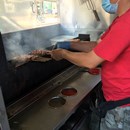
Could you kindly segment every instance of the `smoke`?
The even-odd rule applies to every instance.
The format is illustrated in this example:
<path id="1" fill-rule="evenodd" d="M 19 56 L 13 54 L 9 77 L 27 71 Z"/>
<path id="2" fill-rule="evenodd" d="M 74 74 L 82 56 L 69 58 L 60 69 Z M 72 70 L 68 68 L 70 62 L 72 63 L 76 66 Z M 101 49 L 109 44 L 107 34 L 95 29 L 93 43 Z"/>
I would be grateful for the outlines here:
<path id="1" fill-rule="evenodd" d="M 4 35 L 3 38 L 4 46 L 7 60 L 10 60 L 14 58 L 15 57 L 25 54 L 27 54 L 33 50 L 38 49 L 45 49 L 45 47 L 49 46 L 48 41 L 49 41 L 48 39 L 44 39 L 42 35 L 42 34 L 36 36 L 35 32 L 31 31 L 33 32 L 23 31 L 25 32 L 17 32 Z"/>
<path id="2" fill-rule="evenodd" d="M 36 44 L 33 44 L 32 40 L 34 36 L 31 36 L 31 37 L 25 34 L 25 37 L 22 33 L 18 32 L 16 33 L 12 33 L 4 37 L 3 42 L 4 40 L 4 46 L 7 60 L 10 60 L 14 58 L 15 57 L 25 54 L 27 54 L 33 50 L 39 48 L 34 45 Z"/>
<path id="3" fill-rule="evenodd" d="M 10 36 L 5 38 L 4 41 L 5 44 L 4 44 L 6 56 L 7 60 L 9 60 L 13 58 L 14 57 L 18 56 L 22 54 L 24 54 L 24 50 L 22 49 L 22 45 L 20 44 L 22 39 L 22 37 L 20 33 L 15 33 L 17 34 L 10 35 Z"/>
<path id="4" fill-rule="evenodd" d="M 2 35 L 4 46 L 6 54 L 7 60 L 9 60 L 13 59 L 13 58 L 21 55 L 30 53 L 32 50 L 41 49 L 45 49 L 53 45 L 51 41 L 53 40 L 50 40 L 62 34 L 64 34 L 64 32 L 65 31 L 61 30 L 61 26 L 57 25 L 49 26 L 46 27 L 33 29 L 21 31 L 16 32 L 8 33 Z"/>

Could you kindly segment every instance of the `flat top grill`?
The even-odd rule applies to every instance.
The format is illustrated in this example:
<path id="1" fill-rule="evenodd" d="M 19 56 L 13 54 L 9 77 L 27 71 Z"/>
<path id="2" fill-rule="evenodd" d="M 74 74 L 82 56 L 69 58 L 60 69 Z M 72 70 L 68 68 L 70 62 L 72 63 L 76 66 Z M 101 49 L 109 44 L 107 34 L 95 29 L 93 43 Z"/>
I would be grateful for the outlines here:
<path id="1" fill-rule="evenodd" d="M 11 119 L 10 120 L 10 124 L 12 129 L 15 130 L 38 130 L 36 129 L 42 130 L 43 128 L 47 130 L 54 130 L 52 129 L 58 130 L 65 122 L 70 115 L 74 112 L 86 95 L 90 93 L 90 92 L 100 81 L 100 75 L 92 75 L 87 72 L 83 72 L 79 67 L 73 66 L 70 70 L 70 68 L 63 73 L 59 75 L 60 76 L 43 85 L 41 88 L 45 86 L 44 85 L 50 85 L 50 89 L 47 94 L 44 94 L 41 90 L 40 92 L 42 96 L 41 96 L 39 100 L 38 100 L 16 116 Z M 74 88 L 77 90 L 77 94 L 73 96 L 65 96 L 61 94 L 61 90 L 67 87 Z M 61 97 L 61 98 L 65 99 L 65 103 L 64 100 L 60 99 L 60 103 L 64 103 L 59 106 L 54 107 L 49 105 L 48 101 L 50 101 L 50 99 L 56 99 L 56 104 L 57 102 L 57 97 Z M 11 111 L 11 106 L 8 110 L 8 113 L 10 109 Z M 56 86 L 53 88 L 52 90 L 52 86 Z M 70 72 L 70 77 L 69 75 Z"/>

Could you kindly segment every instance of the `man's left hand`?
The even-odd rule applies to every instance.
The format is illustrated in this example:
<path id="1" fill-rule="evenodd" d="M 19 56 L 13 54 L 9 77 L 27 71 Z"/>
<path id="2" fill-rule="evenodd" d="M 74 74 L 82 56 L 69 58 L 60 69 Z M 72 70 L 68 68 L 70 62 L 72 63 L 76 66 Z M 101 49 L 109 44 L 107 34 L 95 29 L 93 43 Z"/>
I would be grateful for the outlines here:
<path id="1" fill-rule="evenodd" d="M 62 49 L 55 49 L 57 50 L 52 50 L 50 53 L 52 58 L 56 60 L 57 61 L 62 60 L 63 59 L 63 55 L 66 50 Z"/>

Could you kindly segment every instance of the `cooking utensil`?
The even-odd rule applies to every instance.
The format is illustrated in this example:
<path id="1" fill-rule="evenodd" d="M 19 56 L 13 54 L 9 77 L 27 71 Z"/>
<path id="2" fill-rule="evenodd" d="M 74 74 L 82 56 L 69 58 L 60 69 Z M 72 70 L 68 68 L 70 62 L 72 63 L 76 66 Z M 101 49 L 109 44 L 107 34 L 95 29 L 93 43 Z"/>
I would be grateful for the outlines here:
<path id="1" fill-rule="evenodd" d="M 100 21 L 100 19 L 96 10 L 96 7 L 93 0 L 79 0 L 79 2 L 82 6 L 82 4 L 86 4 L 88 10 L 92 10 L 95 17 L 97 21 Z"/>
<path id="2" fill-rule="evenodd" d="M 92 10 L 97 21 L 100 21 L 100 19 L 96 10 L 96 7 L 93 1 L 94 0 L 87 0 L 86 5 L 88 2 L 88 7 L 90 7 L 91 11 Z M 89 9 L 90 8 L 88 8 L 88 9 Z"/>

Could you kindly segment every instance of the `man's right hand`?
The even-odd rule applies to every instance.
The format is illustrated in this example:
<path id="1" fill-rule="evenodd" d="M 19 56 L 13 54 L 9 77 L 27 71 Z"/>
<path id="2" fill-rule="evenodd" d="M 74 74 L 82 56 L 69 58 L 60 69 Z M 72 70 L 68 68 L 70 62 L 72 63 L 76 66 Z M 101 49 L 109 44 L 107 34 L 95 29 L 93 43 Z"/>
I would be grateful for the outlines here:
<path id="1" fill-rule="evenodd" d="M 75 43 L 80 41 L 80 39 L 72 39 L 68 41 L 57 42 L 56 46 L 57 50 L 59 48 L 68 50 L 71 49 L 71 43 Z"/>

